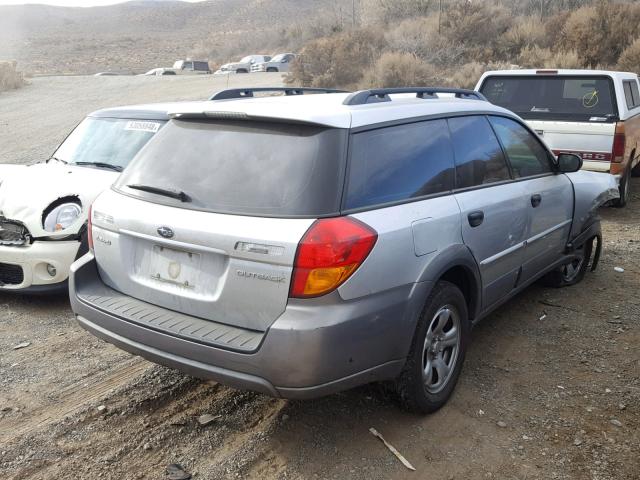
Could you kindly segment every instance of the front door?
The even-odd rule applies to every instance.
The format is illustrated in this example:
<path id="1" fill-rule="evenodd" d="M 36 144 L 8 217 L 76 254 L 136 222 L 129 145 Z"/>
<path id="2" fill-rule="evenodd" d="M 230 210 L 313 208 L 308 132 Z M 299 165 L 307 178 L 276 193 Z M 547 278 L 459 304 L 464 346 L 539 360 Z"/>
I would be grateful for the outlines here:
<path id="1" fill-rule="evenodd" d="M 573 214 L 573 187 L 566 175 L 553 173 L 552 158 L 549 152 L 532 133 L 515 120 L 503 117 L 491 116 L 490 120 L 508 158 L 514 178 L 525 186 L 527 198 L 526 205 L 528 221 L 521 278 L 522 283 L 534 279 L 562 256 L 569 236 Z"/>

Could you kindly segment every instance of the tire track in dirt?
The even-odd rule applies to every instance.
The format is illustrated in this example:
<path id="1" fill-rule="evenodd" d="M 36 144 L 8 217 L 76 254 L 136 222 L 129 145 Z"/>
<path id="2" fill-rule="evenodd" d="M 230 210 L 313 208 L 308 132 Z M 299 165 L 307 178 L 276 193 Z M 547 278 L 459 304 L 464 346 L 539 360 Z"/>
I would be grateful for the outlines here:
<path id="1" fill-rule="evenodd" d="M 88 405 L 93 403 L 107 395 L 110 391 L 130 381 L 151 367 L 150 363 L 138 358 L 133 358 L 124 365 L 93 376 L 75 383 L 62 390 L 55 400 L 51 400 L 52 404 L 39 407 L 30 412 L 26 412 L 23 417 L 0 422 L 0 444 L 6 445 L 21 437 L 29 435 L 36 431 L 81 411 Z"/>

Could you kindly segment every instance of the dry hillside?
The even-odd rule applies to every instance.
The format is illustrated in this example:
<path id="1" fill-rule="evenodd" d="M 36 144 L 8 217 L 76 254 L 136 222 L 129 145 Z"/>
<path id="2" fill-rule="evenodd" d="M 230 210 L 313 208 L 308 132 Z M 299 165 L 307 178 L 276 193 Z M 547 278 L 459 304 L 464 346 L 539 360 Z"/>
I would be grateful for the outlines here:
<path id="1" fill-rule="evenodd" d="M 237 54 L 234 47 L 246 37 L 259 38 L 264 31 L 276 31 L 302 19 L 319 16 L 333 0 L 210 0 L 200 3 L 188 3 L 176 1 L 136 1 L 112 6 L 88 8 L 69 8 L 40 5 L 0 6 L 0 59 L 16 59 L 23 70 L 33 73 L 90 73 L 101 71 L 141 72 L 156 66 L 170 65 L 176 59 L 189 55 L 206 55 L 213 61 L 225 60 L 227 56 Z"/>

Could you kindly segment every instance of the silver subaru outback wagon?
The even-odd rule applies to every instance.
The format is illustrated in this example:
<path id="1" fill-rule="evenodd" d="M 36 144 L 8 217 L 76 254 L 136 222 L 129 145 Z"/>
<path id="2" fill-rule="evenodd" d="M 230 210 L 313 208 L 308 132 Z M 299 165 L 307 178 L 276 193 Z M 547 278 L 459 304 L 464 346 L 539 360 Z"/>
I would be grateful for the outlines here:
<path id="1" fill-rule="evenodd" d="M 185 104 L 169 114 L 172 119 L 141 152 L 113 186 L 95 201 L 90 217 L 91 251 L 72 265 L 70 296 L 80 326 L 125 350 L 192 375 L 284 398 L 312 398 L 375 381 L 394 380 L 403 403 L 411 409 L 428 413 L 442 406 L 451 395 L 463 364 L 472 325 L 528 285 L 542 277 L 556 287 L 580 282 L 589 264 L 596 265 L 601 241 L 596 208 L 618 190 L 611 176 L 579 171 L 581 159 L 568 153 L 557 158 L 519 118 L 470 91 L 418 88 L 243 99 Z"/>

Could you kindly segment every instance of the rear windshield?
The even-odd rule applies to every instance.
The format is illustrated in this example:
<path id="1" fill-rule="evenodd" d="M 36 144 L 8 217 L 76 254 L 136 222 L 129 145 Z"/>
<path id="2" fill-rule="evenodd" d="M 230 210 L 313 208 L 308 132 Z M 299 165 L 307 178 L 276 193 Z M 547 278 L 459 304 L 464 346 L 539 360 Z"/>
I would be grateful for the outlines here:
<path id="1" fill-rule="evenodd" d="M 172 120 L 140 154 L 119 179 L 115 187 L 128 194 L 154 202 L 185 208 L 244 215 L 269 216 L 323 216 L 338 213 L 343 181 L 347 131 L 317 126 L 245 121 Z M 169 196 L 148 192 L 149 188 L 181 193 L 189 197 L 187 203 Z M 144 189 L 130 188 L 131 184 Z"/>
<path id="2" fill-rule="evenodd" d="M 53 156 L 68 163 L 84 165 L 106 164 L 118 169 L 125 168 L 143 146 L 155 135 L 165 123 L 165 121 L 86 117 L 72 132 L 57 149 Z"/>
<path id="3" fill-rule="evenodd" d="M 612 92 L 611 79 L 606 77 L 576 76 L 497 76 L 488 78 L 483 82 L 480 91 L 491 102 L 508 109 L 527 119 L 581 121 L 603 122 L 616 120 L 617 110 Z"/>

